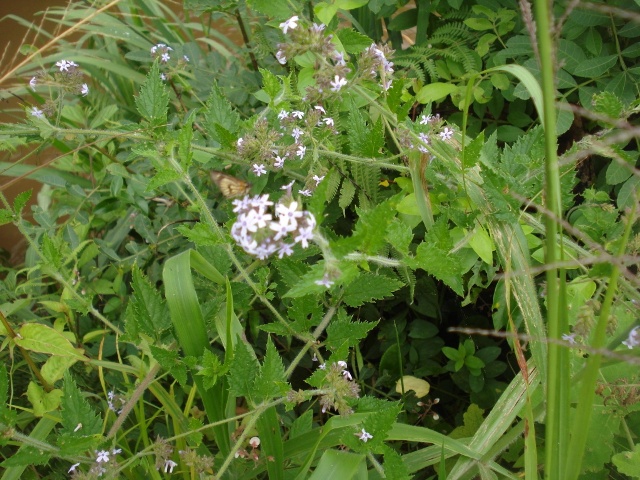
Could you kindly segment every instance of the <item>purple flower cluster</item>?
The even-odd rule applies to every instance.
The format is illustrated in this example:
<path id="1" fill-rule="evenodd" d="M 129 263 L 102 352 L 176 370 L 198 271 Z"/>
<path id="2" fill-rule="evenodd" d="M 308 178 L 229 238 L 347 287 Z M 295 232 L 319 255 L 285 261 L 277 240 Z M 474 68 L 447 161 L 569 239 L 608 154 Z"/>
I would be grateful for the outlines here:
<path id="1" fill-rule="evenodd" d="M 246 196 L 233 202 L 234 207 L 233 211 L 237 213 L 238 217 L 231 230 L 231 234 L 235 241 L 248 253 L 264 260 L 277 252 L 279 258 L 291 255 L 295 244 L 299 244 L 306 249 L 313 237 L 313 231 L 316 226 L 316 219 L 310 212 L 298 209 L 299 203 L 292 200 L 275 203 L 269 200 L 269 194 L 260 196 Z"/>

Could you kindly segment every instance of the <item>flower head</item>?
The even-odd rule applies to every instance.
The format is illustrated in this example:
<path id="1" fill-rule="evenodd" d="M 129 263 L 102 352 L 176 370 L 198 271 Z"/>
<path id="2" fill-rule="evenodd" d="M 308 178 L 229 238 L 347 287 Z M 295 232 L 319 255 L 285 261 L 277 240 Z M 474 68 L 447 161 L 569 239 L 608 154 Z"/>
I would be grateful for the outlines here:
<path id="1" fill-rule="evenodd" d="M 299 17 L 297 16 L 293 16 L 284 22 L 282 22 L 279 26 L 282 30 L 285 35 L 289 29 L 293 30 L 293 29 L 297 28 L 297 23 L 299 19 Z"/>
<path id="2" fill-rule="evenodd" d="M 331 87 L 332 85 L 331 91 L 336 92 L 338 92 L 341 88 L 347 84 L 347 80 L 346 79 L 339 76 L 340 75 L 335 75 L 334 80 L 330 82 Z"/>
<path id="3" fill-rule="evenodd" d="M 374 438 L 373 437 L 372 435 L 367 432 L 366 432 L 364 428 L 362 428 L 361 432 L 357 434 L 356 434 L 360 440 L 361 440 L 365 443 L 370 439 Z"/>

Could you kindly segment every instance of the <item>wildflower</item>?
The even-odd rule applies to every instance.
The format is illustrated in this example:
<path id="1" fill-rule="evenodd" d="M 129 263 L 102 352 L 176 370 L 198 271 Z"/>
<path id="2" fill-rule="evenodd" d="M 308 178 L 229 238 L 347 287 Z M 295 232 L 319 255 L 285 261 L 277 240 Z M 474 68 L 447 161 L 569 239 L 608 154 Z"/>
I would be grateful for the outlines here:
<path id="1" fill-rule="evenodd" d="M 302 145 L 299 145 L 298 149 L 296 152 L 296 156 L 300 157 L 300 159 L 304 158 L 306 151 L 306 147 Z"/>
<path id="2" fill-rule="evenodd" d="M 331 91 L 336 92 L 338 92 L 341 88 L 347 84 L 347 80 L 337 75 L 335 75 L 334 80 L 330 82 L 331 87 L 332 85 Z"/>
<path id="3" fill-rule="evenodd" d="M 261 442 L 259 437 L 255 436 L 249 440 L 249 444 L 254 448 L 258 448 Z"/>
<path id="4" fill-rule="evenodd" d="M 78 66 L 75 62 L 71 61 L 62 60 L 58 62 L 55 65 L 59 67 L 60 72 L 65 72 L 69 70 L 69 68 L 76 67 Z"/>
<path id="5" fill-rule="evenodd" d="M 442 132 L 439 133 L 440 138 L 444 141 L 448 140 L 452 138 L 454 132 L 453 129 L 451 129 L 447 127 L 445 127 Z"/>
<path id="6" fill-rule="evenodd" d="M 360 440 L 361 440 L 366 443 L 368 440 L 373 438 L 373 436 L 367 432 L 366 432 L 364 428 L 362 428 L 361 432 L 358 434 L 356 434 Z"/>
<path id="7" fill-rule="evenodd" d="M 241 136 L 237 141 L 237 147 L 239 147 L 243 144 L 244 140 Z"/>
<path id="8" fill-rule="evenodd" d="M 177 466 L 177 463 L 171 460 L 166 460 L 164 466 L 164 472 L 167 473 L 172 473 L 174 468 Z"/>
<path id="9" fill-rule="evenodd" d="M 333 118 L 329 117 L 325 117 L 323 120 L 323 121 L 325 124 L 326 125 L 332 127 L 334 126 L 334 122 Z"/>
<path id="10" fill-rule="evenodd" d="M 71 473 L 76 471 L 76 468 L 81 464 L 79 463 L 75 463 L 69 468 L 68 473 Z"/>
<path id="11" fill-rule="evenodd" d="M 295 243 L 300 243 L 303 248 L 307 248 L 308 246 L 308 241 L 312 239 L 313 235 L 312 228 L 308 227 L 310 228 L 302 228 L 298 229 L 299 235 L 294 238 Z"/>
<path id="12" fill-rule="evenodd" d="M 281 157 L 276 155 L 276 159 L 274 163 L 274 167 L 277 168 L 282 168 L 284 164 L 285 158 Z"/>
<path id="13" fill-rule="evenodd" d="M 281 260 L 284 256 L 289 256 L 293 254 L 293 249 L 291 244 L 286 243 L 282 243 L 279 250 L 278 251 L 278 256 Z"/>
<path id="14" fill-rule="evenodd" d="M 121 453 L 122 451 L 122 449 L 120 448 L 114 448 L 111 453 L 114 455 L 117 455 Z"/>
<path id="15" fill-rule="evenodd" d="M 110 453 L 105 450 L 101 450 L 103 451 L 96 451 L 96 456 L 97 454 L 96 461 L 98 463 L 105 463 L 109 461 L 109 457 Z"/>
<path id="16" fill-rule="evenodd" d="M 183 57 L 184 61 L 189 62 L 190 60 L 188 56 L 187 55 L 183 55 Z"/>
<path id="17" fill-rule="evenodd" d="M 350 381 L 351 381 L 354 379 L 348 370 L 344 370 L 342 373 L 345 378 Z"/>
<path id="18" fill-rule="evenodd" d="M 285 119 L 289 116 L 289 112 L 283 109 L 282 108 L 278 115 L 278 119 L 281 120 Z"/>
<path id="19" fill-rule="evenodd" d="M 35 76 L 34 77 L 33 76 L 29 82 L 29 84 L 32 90 L 35 91 L 37 80 Z"/>
<path id="20" fill-rule="evenodd" d="M 287 225 L 291 224 L 294 225 L 294 229 L 297 225 L 297 218 L 303 217 L 303 212 L 298 210 L 298 203 L 294 201 L 288 206 L 279 203 L 276 207 L 276 213 L 279 218 Z"/>
<path id="21" fill-rule="evenodd" d="M 170 54 L 169 56 L 168 52 L 163 52 L 161 56 L 161 60 L 163 63 L 167 63 L 170 59 Z"/>
<path id="22" fill-rule="evenodd" d="M 430 114 L 428 115 L 422 115 L 420 120 L 420 124 L 423 125 L 428 125 L 431 120 L 432 116 Z"/>
<path id="23" fill-rule="evenodd" d="M 384 81 L 381 85 L 380 83 L 381 88 L 385 91 L 387 91 L 391 88 L 392 82 L 392 80 L 386 80 L 388 81 Z"/>
<path id="24" fill-rule="evenodd" d="M 322 279 L 321 280 L 317 280 L 314 282 L 318 285 L 323 286 L 327 288 L 330 288 L 334 283 L 333 281 L 329 280 L 329 276 L 325 273 Z M 325 368 L 325 363 L 320 366 L 321 370 Z"/>
<path id="25" fill-rule="evenodd" d="M 267 172 L 264 165 L 262 164 L 253 164 L 253 171 L 255 175 L 259 177 L 260 176 L 267 173 Z"/>
<path id="26" fill-rule="evenodd" d="M 302 136 L 304 133 L 304 131 L 297 127 L 293 129 L 292 134 L 292 135 L 296 142 L 298 142 L 301 135 Z"/>
<path id="27" fill-rule="evenodd" d="M 640 327 L 636 326 L 636 327 L 632 329 L 629 333 L 627 340 L 623 341 L 622 344 L 626 345 L 630 350 L 636 346 L 640 345 Z"/>
<path id="28" fill-rule="evenodd" d="M 167 80 L 167 76 L 163 73 L 160 74 L 160 78 L 162 81 L 166 81 Z"/>
<path id="29" fill-rule="evenodd" d="M 296 118 L 301 119 L 304 117 L 304 112 L 302 111 L 294 111 L 291 113 L 292 117 Z"/>
<path id="30" fill-rule="evenodd" d="M 288 184 L 281 187 L 282 190 L 286 190 L 290 191 L 292 187 L 295 182 L 295 179 Z"/>
<path id="31" fill-rule="evenodd" d="M 37 118 L 43 118 L 44 116 L 44 115 L 43 111 L 34 106 L 31 110 L 31 115 Z"/>
<path id="32" fill-rule="evenodd" d="M 87 95 L 89 92 L 89 88 L 87 84 L 85 83 L 83 83 L 81 88 L 81 92 L 82 96 L 87 96 Z"/>
<path id="33" fill-rule="evenodd" d="M 308 189 L 301 189 L 303 190 L 299 190 L 298 193 L 304 196 L 308 197 L 312 196 L 312 192 Z"/>
<path id="34" fill-rule="evenodd" d="M 314 33 L 321 33 L 327 27 L 323 24 L 317 25 L 319 24 L 314 23 L 311 28 L 311 31 Z"/>
<path id="35" fill-rule="evenodd" d="M 326 368 L 326 364 L 324 363 L 321 364 L 317 367 L 322 370 L 325 370 Z"/>
<path id="36" fill-rule="evenodd" d="M 285 55 L 283 51 L 279 50 L 278 50 L 275 56 L 278 62 L 283 65 L 287 63 L 287 60 Z"/>
<path id="37" fill-rule="evenodd" d="M 316 186 L 318 186 L 320 183 L 325 177 L 326 176 L 321 176 L 315 175 L 311 178 L 316 182 Z"/>
<path id="38" fill-rule="evenodd" d="M 334 55 L 334 58 L 336 65 L 342 66 L 346 65 L 346 63 L 344 57 L 342 53 L 336 50 L 333 55 Z"/>
<path id="39" fill-rule="evenodd" d="M 323 114 L 327 114 L 326 113 L 325 109 L 322 106 L 318 105 L 313 107 L 315 108 L 314 109 L 318 110 L 319 111 Z"/>
<path id="40" fill-rule="evenodd" d="M 576 334 L 574 333 L 572 334 L 564 334 L 562 335 L 562 339 L 572 345 L 574 345 L 577 343 L 575 338 Z"/>
<path id="41" fill-rule="evenodd" d="M 292 17 L 279 25 L 283 32 L 283 34 L 287 34 L 288 29 L 294 30 L 293 29 L 297 28 L 297 23 L 300 17 L 296 16 L 292 16 Z"/>

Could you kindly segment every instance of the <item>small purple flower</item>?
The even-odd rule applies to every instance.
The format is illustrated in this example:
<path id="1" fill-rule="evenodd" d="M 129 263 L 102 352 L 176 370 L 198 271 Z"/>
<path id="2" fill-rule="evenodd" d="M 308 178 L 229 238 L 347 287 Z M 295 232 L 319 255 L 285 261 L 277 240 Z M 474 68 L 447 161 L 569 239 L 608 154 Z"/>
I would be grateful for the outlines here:
<path id="1" fill-rule="evenodd" d="M 300 159 L 304 158 L 306 151 L 306 146 L 300 145 L 299 144 L 298 149 L 296 152 L 296 157 L 297 155 Z"/>
<path id="2" fill-rule="evenodd" d="M 43 118 L 44 116 L 44 115 L 43 111 L 34 106 L 31 110 L 31 115 L 37 118 Z"/>
<path id="3" fill-rule="evenodd" d="M 103 450 L 101 451 L 96 451 L 96 462 L 99 463 L 105 463 L 109 461 L 109 455 L 110 455 L 109 451 Z"/>
<path id="4" fill-rule="evenodd" d="M 164 466 L 164 472 L 167 473 L 172 473 L 174 468 L 177 466 L 177 463 L 171 460 L 166 460 Z"/>
<path id="5" fill-rule="evenodd" d="M 312 196 L 312 194 L 311 190 L 307 189 L 301 189 L 303 190 L 299 190 L 298 193 L 304 196 L 308 197 Z"/>
<path id="6" fill-rule="evenodd" d="M 374 438 L 373 437 L 372 435 L 365 431 L 365 429 L 363 428 L 360 433 L 356 434 L 359 438 L 361 440 L 365 443 L 370 439 Z"/>
<path id="7" fill-rule="evenodd" d="M 89 92 L 89 88 L 87 84 L 85 83 L 82 84 L 81 92 L 82 96 L 87 96 Z"/>
<path id="8" fill-rule="evenodd" d="M 344 78 L 340 77 L 337 75 L 335 75 L 334 80 L 330 82 L 331 87 L 332 85 L 331 91 L 336 92 L 338 92 L 341 88 L 347 84 L 347 80 Z"/>
<path id="9" fill-rule="evenodd" d="M 292 16 L 292 17 L 284 22 L 282 22 L 279 26 L 282 30 L 285 35 L 289 29 L 293 30 L 293 29 L 297 28 L 297 23 L 300 17 L 296 16 Z"/>
<path id="10" fill-rule="evenodd" d="M 37 85 L 37 80 L 35 76 L 34 77 L 33 76 L 29 82 L 30 88 L 31 86 L 32 91 L 35 91 L 36 83 Z"/>
<path id="11" fill-rule="evenodd" d="M 311 178 L 316 182 L 316 186 L 318 186 L 320 183 L 325 177 L 326 176 L 321 176 L 315 175 Z"/>
<path id="12" fill-rule="evenodd" d="M 441 140 L 446 141 L 452 138 L 454 132 L 453 129 L 451 129 L 447 127 L 445 127 L 442 132 L 439 133 Z"/>
<path id="13" fill-rule="evenodd" d="M 267 173 L 265 166 L 262 164 L 253 164 L 253 171 L 255 175 L 259 177 L 260 176 Z"/>
<path id="14" fill-rule="evenodd" d="M 314 283 L 318 285 L 323 286 L 326 288 L 330 288 L 334 283 L 334 282 L 330 280 L 328 274 L 325 273 L 322 279 L 320 280 L 316 280 Z M 325 364 L 322 364 L 319 368 L 325 369 Z"/>
<path id="15" fill-rule="evenodd" d="M 78 66 L 75 62 L 71 61 L 62 60 L 58 62 L 55 65 L 59 67 L 60 72 L 65 72 L 69 70 L 69 68 L 76 67 Z"/>

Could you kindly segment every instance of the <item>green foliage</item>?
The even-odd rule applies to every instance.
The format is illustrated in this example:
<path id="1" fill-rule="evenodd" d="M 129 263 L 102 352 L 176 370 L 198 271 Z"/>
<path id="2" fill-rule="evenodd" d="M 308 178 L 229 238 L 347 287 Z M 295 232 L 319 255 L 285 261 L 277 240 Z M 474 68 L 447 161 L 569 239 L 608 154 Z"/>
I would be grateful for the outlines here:
<path id="1" fill-rule="evenodd" d="M 557 88 L 560 102 L 583 108 L 560 108 L 557 131 L 572 133 L 562 140 L 559 168 L 549 172 L 548 132 L 536 120 L 544 108 L 537 55 L 527 33 L 532 21 L 506 2 L 404 4 L 388 1 L 343 0 L 306 5 L 253 0 L 239 9 L 235 2 L 188 0 L 184 6 L 212 17 L 187 24 L 158 1 L 127 0 L 107 12 L 78 2 L 48 18 L 79 35 L 72 45 L 60 34 L 51 46 L 25 58 L 12 91 L 30 105 L 0 129 L 0 149 L 39 148 L 60 154 L 46 166 L 1 163 L 2 172 L 45 182 L 31 207 L 29 190 L 10 202 L 1 194 L 0 224 L 14 223 L 26 239 L 27 251 L 19 268 L 2 261 L 0 316 L 6 366 L 0 367 L 0 436 L 6 478 L 20 478 L 28 465 L 39 478 L 56 478 L 77 463 L 78 477 L 104 467 L 112 477 L 141 478 L 160 471 L 220 478 L 307 478 L 516 477 L 538 475 L 537 432 L 553 407 L 540 400 L 554 373 L 545 371 L 547 342 L 568 348 L 571 372 L 582 372 L 585 360 L 605 350 L 588 346 L 597 324 L 611 356 L 599 373 L 588 444 L 598 446 L 583 459 L 571 459 L 585 474 L 602 476 L 613 469 L 633 477 L 638 430 L 635 361 L 622 354 L 638 346 L 635 266 L 638 249 L 638 152 L 634 140 L 637 111 L 637 28 L 612 12 L 572 9 L 557 27 Z M 542 317 L 550 314 L 549 282 L 542 274 L 557 264 L 566 267 L 567 336 L 549 340 Z M 544 220 L 554 207 L 544 178 L 558 176 L 561 230 L 551 239 L 563 248 L 553 265 L 544 264 L 550 249 Z M 237 47 L 211 19 L 224 17 L 235 21 L 245 43 Z M 395 387 L 408 374 L 431 387 L 428 394 Z M 210 170 L 218 172 L 247 197 L 212 185 Z M 415 45 L 401 49 L 402 35 L 415 27 Z M 389 44 L 375 43 L 385 25 Z M 72 56 L 77 65 L 52 65 Z M 307 19 L 311 7 L 322 28 Z M 623 270 L 616 290 L 615 269 Z M 573 404 L 564 415 L 579 415 Z"/>

